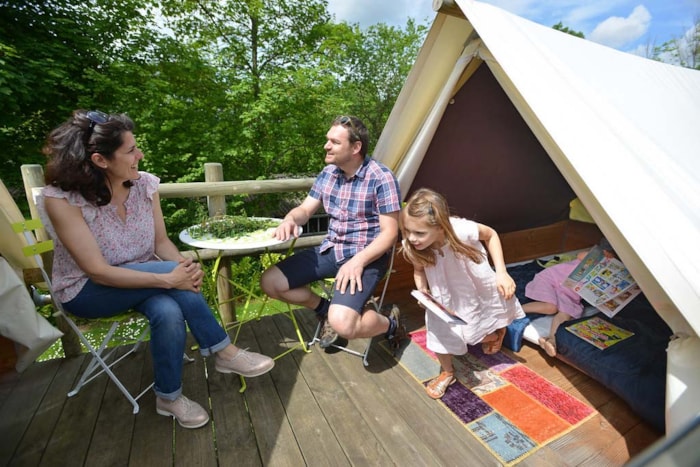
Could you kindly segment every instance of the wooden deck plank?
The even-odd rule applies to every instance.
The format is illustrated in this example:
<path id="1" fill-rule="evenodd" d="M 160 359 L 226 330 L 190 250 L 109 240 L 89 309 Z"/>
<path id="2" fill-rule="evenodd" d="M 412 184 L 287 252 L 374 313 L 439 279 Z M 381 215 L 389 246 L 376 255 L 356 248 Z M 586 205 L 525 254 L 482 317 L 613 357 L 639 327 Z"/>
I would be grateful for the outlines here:
<path id="1" fill-rule="evenodd" d="M 305 376 L 306 372 L 300 370 L 303 364 L 305 369 L 313 367 L 310 363 L 319 365 L 323 363 L 319 355 L 314 355 L 298 348 L 277 360 L 276 368 L 271 372 L 279 396 L 285 406 L 289 422 L 306 465 L 324 465 L 345 466 L 349 465 L 341 446 L 326 418 L 313 391 L 309 387 Z M 295 346 L 298 341 L 292 322 L 283 315 L 277 315 L 273 319 L 279 334 L 268 342 L 273 344 L 263 348 L 264 352 L 271 355 Z M 306 331 L 303 334 L 309 341 L 313 331 Z M 285 342 L 284 348 L 276 347 L 274 342 Z"/>
<path id="2" fill-rule="evenodd" d="M 56 429 L 59 417 L 62 411 L 69 390 L 73 387 L 79 370 L 83 362 L 83 356 L 70 359 L 49 361 L 34 365 L 43 367 L 41 371 L 46 371 L 47 375 L 54 374 L 50 387 L 46 392 L 37 411 L 34 416 L 17 449 L 17 454 L 12 460 L 20 465 L 39 465 L 47 444 Z M 16 390 L 23 391 L 22 387 Z"/>
<path id="3" fill-rule="evenodd" d="M 296 352 L 291 355 L 297 361 L 305 382 L 317 403 L 319 412 L 326 420 L 318 429 L 332 431 L 336 443 L 330 442 L 328 452 L 312 453 L 318 456 L 324 456 L 329 465 L 365 464 L 374 465 L 387 460 L 387 454 L 376 440 L 365 435 L 371 432 L 371 428 L 361 413 L 361 409 L 348 397 L 346 381 L 339 380 L 333 370 L 334 365 L 361 364 L 359 358 L 346 355 L 347 359 L 340 360 L 327 358 L 341 356 L 335 353 L 328 353 L 315 346 L 309 354 Z M 326 445 L 321 445 L 312 438 L 303 440 L 302 452 L 309 452 L 313 450 L 326 450 Z M 307 335 L 311 335 L 315 322 L 304 326 Z M 316 320 L 311 316 L 305 317 L 300 313 L 301 320 L 307 319 Z"/>
<path id="4" fill-rule="evenodd" d="M 127 465 L 129 457 L 129 449 L 114 449 L 115 446 L 130 446 L 136 417 L 130 411 L 125 413 L 125 407 L 131 408 L 130 404 L 115 384 L 110 382 L 106 386 L 92 438 L 85 460 L 86 465 Z M 132 373 L 140 374 L 143 363 L 143 358 L 140 352 L 135 352 L 125 358 L 134 359 L 126 366 L 124 359 L 112 368 L 115 375 L 133 395 L 140 387 L 140 378 L 133 378 Z M 119 358 L 130 350 L 131 346 L 123 346 L 115 353 L 114 358 Z"/>
<path id="5" fill-rule="evenodd" d="M 246 379 L 248 387 L 244 394 L 247 404 L 260 455 L 263 465 L 288 466 L 303 465 L 304 460 L 287 417 L 285 406 L 286 401 L 282 401 L 276 389 L 276 383 L 270 373 L 258 377 Z M 265 319 L 243 326 L 239 346 L 255 351 L 263 349 L 266 354 L 275 354 L 271 347 L 276 347 L 279 340 L 279 336 L 271 319 Z M 286 369 L 277 367 L 277 374 Z"/>
<path id="6" fill-rule="evenodd" d="M 174 434 L 175 440 L 173 452 L 173 465 L 188 467 L 193 465 L 204 466 L 217 466 L 216 458 L 214 425 L 210 423 L 199 429 L 188 429 L 181 426 L 173 419 Z M 197 355 L 192 362 L 183 364 L 182 383 L 183 393 L 189 398 L 209 410 L 209 393 L 205 366 L 209 366 L 209 371 L 215 371 L 211 359 L 205 359 Z M 197 343 L 189 334 L 188 347 Z"/>
<path id="7" fill-rule="evenodd" d="M 171 467 L 173 463 L 174 422 L 166 417 L 158 415 L 155 408 L 155 397 L 153 393 L 147 393 L 139 400 L 140 410 L 135 418 L 134 429 L 130 449 L 129 465 L 136 467 Z M 152 359 L 150 347 L 142 348 L 143 364 L 140 376 L 135 372 L 134 379 L 140 381 L 140 388 L 146 387 L 155 380 L 152 368 Z"/>
<path id="8" fill-rule="evenodd" d="M 469 457 L 471 465 L 492 465 L 493 459 L 483 447 L 465 429 L 460 422 L 426 395 L 421 385 L 412 378 L 380 344 L 383 338 L 376 337 L 368 358 L 369 365 L 366 369 L 359 358 L 346 353 L 326 354 L 329 361 L 339 358 L 347 360 L 353 372 L 346 371 L 339 378 L 353 383 L 348 385 L 350 396 L 355 398 L 357 405 L 363 408 L 369 425 L 373 426 L 378 440 L 390 439 L 384 448 L 389 454 L 391 459 L 399 465 L 407 462 L 411 465 L 456 465 Z M 415 424 L 416 419 L 429 421 L 440 425 L 440 430 L 426 429 L 425 423 Z M 366 340 L 358 340 L 348 345 L 362 351 L 366 344 Z M 345 369 L 348 365 L 337 365 L 333 368 Z M 398 429 L 397 425 L 408 431 L 402 434 Z M 386 423 L 386 419 L 391 419 L 394 424 Z"/>
<path id="9" fill-rule="evenodd" d="M 47 393 L 60 365 L 60 361 L 46 364 L 30 366 L 24 373 L 19 381 L 13 386 L 13 390 L 8 396 L 0 411 L 0 430 L 3 434 L 0 446 L 0 465 L 7 465 L 9 460 L 13 457 L 15 449 L 19 444 L 37 412 L 41 411 L 41 402 Z"/>
<path id="10" fill-rule="evenodd" d="M 425 445 L 434 451 L 433 455 L 439 465 L 458 465 L 465 459 L 470 459 L 470 465 L 493 465 L 493 458 L 486 448 L 469 433 L 461 422 L 450 412 L 441 407 L 438 402 L 427 396 L 423 386 L 398 364 L 392 367 L 393 374 L 398 378 L 391 387 L 396 391 L 395 398 L 400 401 L 413 401 L 403 404 L 409 412 L 404 414 L 406 423 L 410 424 L 422 438 Z M 384 348 L 376 347 L 372 357 L 383 359 L 395 364 L 395 360 Z M 427 421 L 431 425 L 440 426 L 439 430 L 428 429 L 423 423 L 415 424 L 415 419 Z"/>
<path id="11" fill-rule="evenodd" d="M 220 373 L 215 371 L 208 371 L 212 423 L 216 432 L 216 446 L 219 458 L 219 465 L 237 465 L 254 467 L 262 465 L 257 446 L 254 432 L 251 425 L 245 398 L 239 391 L 241 387 L 240 379 L 237 375 Z"/>
<path id="12" fill-rule="evenodd" d="M 251 425 L 245 399 L 239 392 L 241 386 L 239 377 L 232 374 L 223 374 L 215 371 L 208 374 L 209 380 L 212 422 L 216 431 L 216 442 L 220 465 L 262 466 L 257 446 L 254 432 Z"/>
<path id="13" fill-rule="evenodd" d="M 183 379 L 184 394 L 204 405 L 209 399 L 212 421 L 200 430 L 185 430 L 155 412 L 155 398 L 151 392 L 141 399 L 141 412 L 134 416 L 127 401 L 104 376 L 86 386 L 74 399 L 65 397 L 84 359 L 59 360 L 33 365 L 16 380 L 0 389 L 0 434 L 3 465 L 105 464 L 156 467 L 168 465 L 398 465 L 497 465 L 497 461 L 453 415 L 427 396 L 422 386 L 375 341 L 369 356 L 370 367 L 363 367 L 361 359 L 343 352 L 328 353 L 316 347 L 308 354 L 298 349 L 277 360 L 275 368 L 268 374 L 247 380 L 248 390 L 240 395 L 240 378 L 212 371 L 212 362 L 191 351 L 197 362 L 185 365 Z M 568 392 L 595 406 L 600 413 L 573 431 L 547 445 L 518 463 L 523 466 L 594 465 L 621 465 L 661 437 L 640 420 L 625 403 L 576 370 L 546 356 L 535 347 L 511 354 L 529 367 L 545 373 Z M 289 320 L 281 315 L 247 324 L 239 344 L 272 356 L 295 342 L 296 336 Z M 149 351 L 128 358 L 116 368 L 130 384 L 147 385 L 153 378 Z M 423 312 L 409 298 L 401 297 L 401 308 L 411 331 L 423 325 Z M 309 337 L 317 324 L 310 309 L 296 311 L 305 336 Z M 349 345 L 362 350 L 364 343 L 359 339 Z"/>
<path id="14" fill-rule="evenodd" d="M 20 374 L 13 368 L 7 368 L 2 370 L 0 366 L 0 411 L 6 403 L 9 396 L 14 389 L 15 385 L 19 382 L 20 378 Z"/>
<path id="15" fill-rule="evenodd" d="M 593 458 L 591 465 L 603 465 L 603 462 L 608 462 L 608 465 L 622 465 L 641 452 L 659 438 L 659 434 L 644 424 L 637 424 L 623 436 L 615 439 L 600 455 Z M 600 461 L 601 457 L 605 461 Z"/>
<path id="16" fill-rule="evenodd" d="M 94 433 L 99 412 L 109 379 L 105 377 L 98 377 L 83 387 L 78 394 L 72 397 L 68 397 L 63 405 L 63 409 L 59 417 L 55 432 L 59 436 L 53 436 L 48 444 L 40 465 L 70 465 L 78 461 L 83 462 L 86 457 Z M 85 358 L 78 374 L 82 374 L 90 358 Z M 60 436 L 69 432 L 71 436 Z"/>

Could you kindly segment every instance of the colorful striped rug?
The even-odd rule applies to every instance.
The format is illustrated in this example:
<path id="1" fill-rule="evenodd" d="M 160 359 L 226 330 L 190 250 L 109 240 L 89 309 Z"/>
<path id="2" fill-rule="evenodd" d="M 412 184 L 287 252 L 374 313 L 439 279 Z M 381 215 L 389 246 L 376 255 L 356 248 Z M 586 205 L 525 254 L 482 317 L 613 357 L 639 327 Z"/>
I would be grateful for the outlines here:
<path id="1" fill-rule="evenodd" d="M 444 397 L 436 403 L 442 405 L 453 413 L 463 423 L 467 430 L 478 439 L 505 465 L 512 465 L 533 453 L 541 447 L 570 431 L 595 414 L 595 409 L 575 398 L 502 352 L 492 355 L 484 355 L 479 346 L 469 347 L 469 354 L 453 358 L 458 382 L 449 387 Z M 425 347 L 425 329 L 410 334 L 411 340 L 399 350 L 396 357 L 400 364 L 424 385 L 439 373 L 439 364 L 434 354 Z"/>

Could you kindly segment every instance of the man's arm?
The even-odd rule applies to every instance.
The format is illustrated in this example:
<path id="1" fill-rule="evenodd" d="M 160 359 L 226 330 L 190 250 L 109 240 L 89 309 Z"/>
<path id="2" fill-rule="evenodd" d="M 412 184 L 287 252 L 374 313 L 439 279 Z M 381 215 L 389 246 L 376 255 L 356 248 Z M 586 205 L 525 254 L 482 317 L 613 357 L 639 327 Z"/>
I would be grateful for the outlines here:
<path id="1" fill-rule="evenodd" d="M 391 212 L 393 213 L 380 214 L 379 219 L 380 233 L 368 246 L 354 256 L 352 260 L 359 260 L 363 268 L 380 257 L 392 248 L 398 239 L 398 224 L 399 212 Z"/>
<path id="2" fill-rule="evenodd" d="M 310 218 L 321 206 L 321 201 L 308 195 L 301 204 L 288 212 L 283 221 L 275 230 L 274 237 L 281 241 L 285 241 L 292 237 L 298 237 L 299 233 L 298 227 L 307 223 Z"/>

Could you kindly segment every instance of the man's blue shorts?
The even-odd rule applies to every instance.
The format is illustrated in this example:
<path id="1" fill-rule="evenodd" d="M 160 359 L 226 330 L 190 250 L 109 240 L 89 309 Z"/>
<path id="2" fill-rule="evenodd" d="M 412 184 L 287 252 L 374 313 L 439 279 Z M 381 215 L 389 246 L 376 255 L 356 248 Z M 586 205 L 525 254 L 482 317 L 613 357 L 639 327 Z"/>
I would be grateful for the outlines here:
<path id="1" fill-rule="evenodd" d="M 313 248 L 299 251 L 281 261 L 276 265 L 287 278 L 290 289 L 298 288 L 326 278 L 334 278 L 342 265 L 346 260 L 340 263 L 336 262 L 333 250 L 329 249 L 320 254 L 318 246 Z M 364 268 L 361 279 L 363 288 L 361 292 L 356 290 L 354 294 L 350 294 L 350 286 L 346 287 L 345 294 L 334 288 L 331 304 L 340 304 L 353 309 L 359 313 L 364 312 L 364 305 L 374 292 L 377 285 L 384 276 L 387 270 L 389 259 L 388 252 Z"/>

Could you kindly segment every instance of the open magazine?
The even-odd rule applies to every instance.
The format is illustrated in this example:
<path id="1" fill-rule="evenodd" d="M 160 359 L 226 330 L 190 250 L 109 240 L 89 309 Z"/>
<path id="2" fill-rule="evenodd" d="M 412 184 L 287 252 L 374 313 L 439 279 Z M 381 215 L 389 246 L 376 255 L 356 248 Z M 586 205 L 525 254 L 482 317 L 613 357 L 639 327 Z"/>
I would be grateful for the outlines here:
<path id="1" fill-rule="evenodd" d="M 450 324 L 460 324 L 462 325 L 467 324 L 460 318 L 453 314 L 431 295 L 414 289 L 410 294 L 414 297 L 430 311 L 444 321 Z"/>
<path id="2" fill-rule="evenodd" d="M 599 317 L 593 317 L 586 320 L 581 321 L 565 327 L 565 329 L 598 348 L 603 350 L 625 339 L 634 335 L 634 333 L 619 327 Z"/>
<path id="3" fill-rule="evenodd" d="M 564 286 L 570 288 L 585 300 L 609 317 L 613 317 L 618 312 L 641 292 L 634 279 L 622 262 L 615 258 L 609 258 L 605 256 L 604 251 L 600 246 L 594 246 L 563 283 Z"/>

